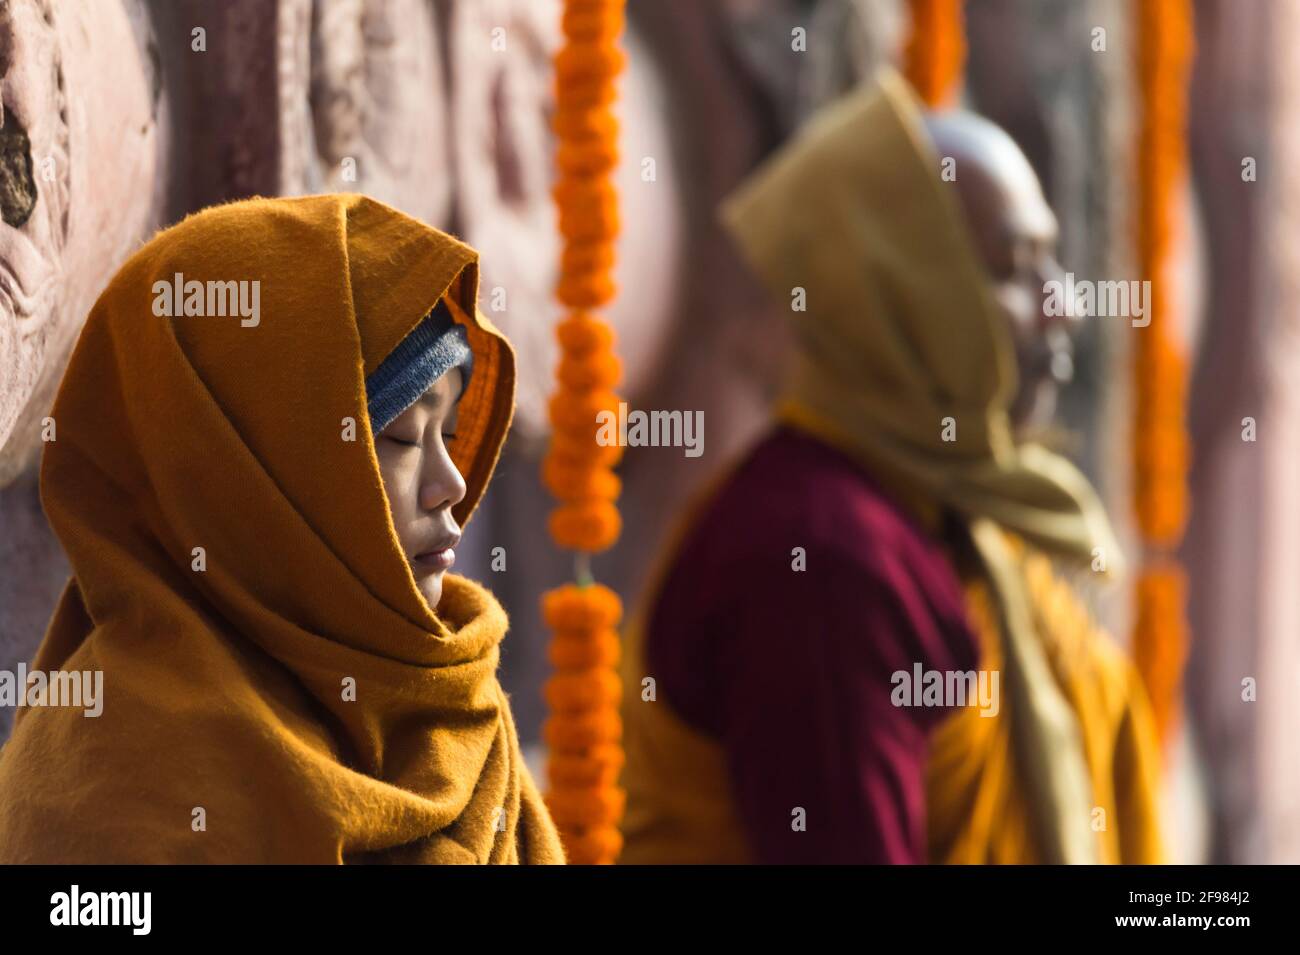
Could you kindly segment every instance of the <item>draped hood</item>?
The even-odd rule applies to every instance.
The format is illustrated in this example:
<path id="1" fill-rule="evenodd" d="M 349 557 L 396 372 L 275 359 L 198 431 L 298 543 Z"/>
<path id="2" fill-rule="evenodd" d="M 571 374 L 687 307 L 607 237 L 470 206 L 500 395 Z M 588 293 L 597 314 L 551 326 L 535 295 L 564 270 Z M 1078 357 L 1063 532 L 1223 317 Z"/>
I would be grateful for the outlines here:
<path id="1" fill-rule="evenodd" d="M 558 839 L 522 759 L 506 698 L 495 675 L 507 617 L 486 589 L 449 573 L 438 609 L 424 601 L 397 541 L 370 433 L 364 380 L 442 298 L 467 331 L 476 367 L 461 404 L 452 456 L 468 487 L 453 516 L 464 525 L 486 489 L 512 417 L 515 373 L 511 345 L 477 309 L 478 255 L 459 241 L 364 196 L 333 195 L 237 202 L 202 211 L 154 237 L 114 277 L 85 324 L 53 409 L 58 439 L 47 444 L 41 472 L 42 504 L 72 563 L 70 580 L 33 667 L 103 671 L 103 715 L 52 707 L 20 709 L 12 739 L 0 753 L 0 855 L 8 861 L 563 861 Z M 232 288 L 258 307 L 232 316 Z"/>

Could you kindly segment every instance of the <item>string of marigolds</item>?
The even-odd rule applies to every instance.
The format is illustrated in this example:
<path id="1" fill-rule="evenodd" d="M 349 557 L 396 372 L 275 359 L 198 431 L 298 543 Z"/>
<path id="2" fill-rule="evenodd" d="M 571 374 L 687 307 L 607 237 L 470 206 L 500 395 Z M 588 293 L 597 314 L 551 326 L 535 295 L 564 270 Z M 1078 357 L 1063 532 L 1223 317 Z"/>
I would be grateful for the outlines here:
<path id="1" fill-rule="evenodd" d="M 904 73 L 923 101 L 930 107 L 948 106 L 955 100 L 965 67 L 966 49 L 962 0 L 910 0 L 911 29 L 904 53 Z"/>
<path id="2" fill-rule="evenodd" d="M 621 366 L 613 351 L 613 331 L 596 313 L 614 298 L 614 245 L 619 227 L 617 196 L 612 176 L 617 161 L 616 80 L 626 61 L 617 43 L 624 27 L 624 0 L 566 0 L 562 19 L 563 44 L 555 59 L 556 107 L 553 124 L 558 144 L 558 178 L 554 190 L 563 245 L 557 296 L 567 313 L 556 329 L 561 352 L 556 387 L 548 409 L 553 438 L 543 462 L 543 481 L 558 502 L 549 518 L 549 532 L 558 545 L 575 553 L 575 581 L 542 595 L 543 616 L 553 635 L 548 653 L 555 672 L 544 688 L 550 714 L 542 731 L 549 751 L 547 802 L 572 864 L 612 864 L 621 850 L 620 823 L 626 798 L 617 783 L 622 766 L 618 626 L 623 611 L 618 595 L 591 579 L 590 555 L 609 549 L 620 533 L 621 519 L 616 503 L 622 485 L 613 470 L 623 452 L 619 445 L 597 443 L 597 414 L 617 410 L 620 398 L 612 391 L 621 378 Z"/>
<path id="3" fill-rule="evenodd" d="M 1134 493 L 1137 520 L 1146 553 L 1137 585 L 1134 657 L 1149 694 L 1161 739 L 1167 739 L 1177 719 L 1179 688 L 1187 644 L 1185 612 L 1185 573 L 1174 553 L 1183 536 L 1188 510 L 1187 477 L 1190 453 L 1184 421 L 1188 380 L 1187 358 L 1170 326 L 1175 319 L 1174 296 L 1167 277 L 1178 224 L 1179 193 L 1186 180 L 1187 84 L 1193 52 L 1193 15 L 1190 0 L 1138 0 L 1135 13 L 1137 70 L 1140 87 L 1140 123 L 1138 156 L 1138 255 L 1142 273 L 1151 278 L 1150 324 L 1135 337 Z"/>

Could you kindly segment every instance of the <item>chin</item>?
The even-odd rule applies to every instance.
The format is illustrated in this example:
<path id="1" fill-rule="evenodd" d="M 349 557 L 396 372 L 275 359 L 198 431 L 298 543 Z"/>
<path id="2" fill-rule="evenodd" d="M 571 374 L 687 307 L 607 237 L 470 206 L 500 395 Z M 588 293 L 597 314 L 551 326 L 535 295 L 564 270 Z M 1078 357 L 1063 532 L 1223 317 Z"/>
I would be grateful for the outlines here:
<path id="1" fill-rule="evenodd" d="M 1058 393 L 1056 387 L 1052 385 L 1046 385 L 1042 390 L 1034 406 L 1031 420 L 1036 427 L 1045 427 L 1051 424 L 1056 416 L 1058 401 Z"/>
<path id="2" fill-rule="evenodd" d="M 1028 397 L 1018 402 L 1011 412 L 1012 425 L 1017 432 L 1023 434 L 1027 432 L 1031 433 L 1047 427 L 1052 421 L 1056 414 L 1058 390 L 1054 382 L 1044 382 L 1034 389 Z"/>
<path id="3" fill-rule="evenodd" d="M 420 590 L 431 609 L 436 611 L 441 598 L 443 587 L 443 571 L 427 578 L 421 583 Z"/>

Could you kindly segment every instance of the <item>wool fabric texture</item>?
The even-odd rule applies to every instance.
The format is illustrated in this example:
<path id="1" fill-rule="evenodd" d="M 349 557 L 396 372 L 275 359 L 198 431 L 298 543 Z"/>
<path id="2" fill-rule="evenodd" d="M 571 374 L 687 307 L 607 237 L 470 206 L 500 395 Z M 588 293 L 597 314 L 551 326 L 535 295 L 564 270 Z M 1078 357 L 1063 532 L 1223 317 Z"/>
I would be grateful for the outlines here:
<path id="1" fill-rule="evenodd" d="M 446 305 L 441 303 L 408 335 L 366 380 L 367 405 L 372 434 L 377 434 L 414 403 L 440 376 L 459 366 L 463 373 L 461 396 L 468 385 L 472 370 L 472 354 L 464 328 L 455 323 Z"/>
<path id="2" fill-rule="evenodd" d="M 461 402 L 453 459 L 468 488 L 453 514 L 463 526 L 488 483 L 513 413 L 515 364 L 510 345 L 477 309 L 478 253 L 457 240 L 364 196 L 248 200 L 204 210 L 156 236 L 127 262 L 93 306 L 53 407 L 59 439 L 47 445 L 40 476 L 43 505 L 73 570 L 35 661 L 40 669 L 103 671 L 103 715 L 87 719 L 80 709 L 45 707 L 19 709 L 13 735 L 0 753 L 0 861 L 28 863 L 339 862 L 562 863 L 559 838 L 520 752 L 509 704 L 495 674 L 507 615 L 485 588 L 448 573 L 438 608 L 427 605 L 398 545 L 369 428 L 364 382 L 442 299 L 461 326 L 475 355 L 475 373 Z M 179 272 L 197 281 L 258 281 L 262 320 L 254 328 L 220 317 L 155 318 L 149 306 L 152 285 Z"/>

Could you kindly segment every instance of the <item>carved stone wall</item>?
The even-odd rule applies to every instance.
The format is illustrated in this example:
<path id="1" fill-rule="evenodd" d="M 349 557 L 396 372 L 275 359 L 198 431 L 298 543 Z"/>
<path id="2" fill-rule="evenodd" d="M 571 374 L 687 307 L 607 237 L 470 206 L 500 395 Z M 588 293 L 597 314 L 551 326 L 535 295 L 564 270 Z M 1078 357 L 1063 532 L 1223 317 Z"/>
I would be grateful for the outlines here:
<path id="1" fill-rule="evenodd" d="M 161 222 L 166 176 L 167 121 L 145 8 L 139 0 L 14 0 L 0 6 L 0 305 L 0 667 L 10 668 L 33 653 L 67 575 L 67 563 L 40 510 L 35 471 L 42 436 L 57 438 L 57 421 L 52 432 L 43 426 L 80 325 L 103 286 L 135 246 Z M 13 713 L 0 708 L 0 739 L 6 737 Z"/>

